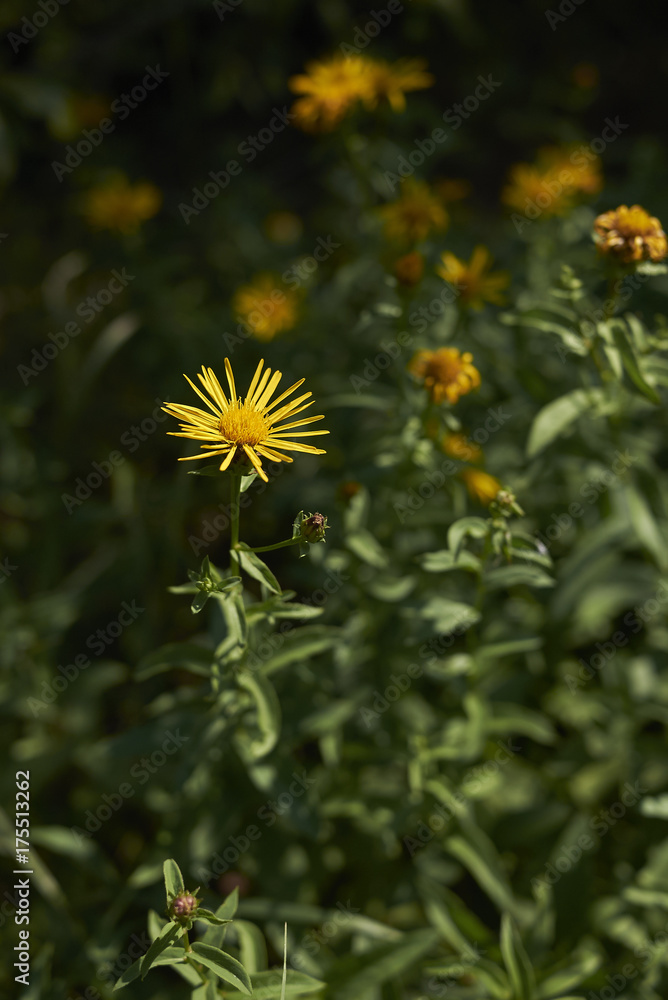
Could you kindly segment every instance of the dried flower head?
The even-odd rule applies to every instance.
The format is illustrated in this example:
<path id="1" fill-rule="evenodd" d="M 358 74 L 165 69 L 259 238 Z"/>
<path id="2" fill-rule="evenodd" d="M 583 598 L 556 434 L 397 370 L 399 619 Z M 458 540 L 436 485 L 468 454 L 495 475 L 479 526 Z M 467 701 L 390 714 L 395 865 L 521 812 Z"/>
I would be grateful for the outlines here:
<path id="1" fill-rule="evenodd" d="M 668 253 L 668 244 L 665 233 L 658 219 L 651 216 L 639 205 L 629 207 L 622 205 L 616 209 L 602 214 L 597 217 L 594 224 L 594 238 L 601 253 L 623 264 L 637 263 L 646 260 L 657 262 L 665 258 Z"/>

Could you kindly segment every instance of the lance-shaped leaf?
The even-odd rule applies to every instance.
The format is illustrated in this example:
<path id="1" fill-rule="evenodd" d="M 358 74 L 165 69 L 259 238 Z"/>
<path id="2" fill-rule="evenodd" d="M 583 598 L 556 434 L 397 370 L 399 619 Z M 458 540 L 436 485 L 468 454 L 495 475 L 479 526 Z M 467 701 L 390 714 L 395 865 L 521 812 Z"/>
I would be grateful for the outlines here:
<path id="1" fill-rule="evenodd" d="M 191 948 L 196 961 L 210 969 L 220 978 L 229 983 L 242 992 L 249 995 L 253 992 L 250 978 L 243 966 L 236 959 L 219 949 L 201 942 L 195 942 Z"/>
<path id="2" fill-rule="evenodd" d="M 151 945 L 141 960 L 141 978 L 143 979 L 157 959 L 177 938 L 182 933 L 182 929 L 177 923 L 168 923 L 162 930 L 160 934 Z"/>

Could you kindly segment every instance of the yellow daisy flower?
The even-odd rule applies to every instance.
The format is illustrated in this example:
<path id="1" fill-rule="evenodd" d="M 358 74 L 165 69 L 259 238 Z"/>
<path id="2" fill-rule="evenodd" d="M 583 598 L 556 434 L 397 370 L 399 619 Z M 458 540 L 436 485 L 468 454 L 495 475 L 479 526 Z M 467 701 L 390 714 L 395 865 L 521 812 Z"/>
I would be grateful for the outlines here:
<path id="1" fill-rule="evenodd" d="M 604 213 L 597 217 L 594 224 L 594 238 L 601 253 L 609 256 L 621 263 L 629 264 L 649 259 L 654 262 L 662 261 L 668 253 L 668 243 L 660 222 L 656 217 L 652 217 L 639 205 L 631 206 L 621 205 L 615 210 Z"/>
<path id="2" fill-rule="evenodd" d="M 463 355 L 457 348 L 448 348 L 444 347 L 435 351 L 421 350 L 409 361 L 408 370 L 422 380 L 433 402 L 439 404 L 446 400 L 453 405 L 461 396 L 468 393 L 480 385 L 480 374 L 472 363 L 472 355 L 466 351 Z"/>
<path id="3" fill-rule="evenodd" d="M 524 213 L 537 207 L 543 216 L 562 215 L 571 210 L 578 195 L 593 195 L 602 189 L 601 160 L 586 149 L 586 154 L 577 147 L 547 147 L 540 150 L 536 165 L 518 164 L 511 168 L 508 184 L 502 194 L 502 201 L 510 207 Z"/>
<path id="4" fill-rule="evenodd" d="M 410 178 L 404 182 L 400 198 L 380 208 L 379 212 L 384 221 L 386 238 L 400 241 L 419 242 L 424 239 L 433 231 L 443 231 L 448 227 L 449 215 L 440 198 L 432 192 L 427 183 Z"/>
<path id="5" fill-rule="evenodd" d="M 290 462 L 294 460 L 282 451 L 293 451 L 322 455 L 326 452 L 311 445 L 286 439 L 287 431 L 290 438 L 328 434 L 327 430 L 294 431 L 308 424 L 323 419 L 322 415 L 305 417 L 277 426 L 280 421 L 291 418 L 311 406 L 313 402 L 304 403 L 313 393 L 308 392 L 287 403 L 282 402 L 306 381 L 301 379 L 271 402 L 283 373 L 276 371 L 272 376 L 270 367 L 262 371 L 264 360 L 259 362 L 245 399 L 238 397 L 230 361 L 225 358 L 225 367 L 229 392 L 229 400 L 212 369 L 203 367 L 198 377 L 209 398 L 185 375 L 186 380 L 212 413 L 187 405 L 167 403 L 162 407 L 165 412 L 180 419 L 181 432 L 167 432 L 172 435 L 202 441 L 201 447 L 205 453 L 178 459 L 187 460 L 224 456 L 219 468 L 223 472 L 234 463 L 238 471 L 252 467 L 266 483 L 268 478 L 262 467 L 262 459 Z"/>
<path id="6" fill-rule="evenodd" d="M 151 182 L 130 183 L 127 178 L 121 175 L 112 178 L 104 184 L 87 192 L 84 198 L 83 211 L 88 223 L 92 228 L 112 230 L 126 234 L 136 232 L 142 223 L 154 216 L 158 211 L 162 202 L 162 194 Z"/>
<path id="7" fill-rule="evenodd" d="M 386 99 L 394 112 L 404 112 L 406 105 L 405 92 L 424 89 L 433 85 L 436 79 L 425 70 L 426 62 L 420 59 L 403 59 L 391 64 L 384 60 L 367 60 L 365 65 L 369 92 L 363 99 L 369 108 L 375 107 L 379 99 Z"/>
<path id="8" fill-rule="evenodd" d="M 284 291 L 279 287 L 280 279 L 270 274 L 259 274 L 248 284 L 237 289 L 233 298 L 232 307 L 236 315 L 249 326 L 257 339 L 264 342 L 272 340 L 277 334 L 294 327 L 298 317 L 299 296 L 290 290 Z"/>
<path id="9" fill-rule="evenodd" d="M 289 81 L 290 89 L 295 93 L 304 95 L 293 104 L 292 111 L 296 118 L 296 124 L 306 131 L 332 131 L 357 101 L 363 98 L 369 99 L 370 91 L 366 60 L 357 54 L 349 56 L 338 54 L 323 60 L 310 62 L 306 67 L 307 72 L 292 77 Z"/>
<path id="10" fill-rule="evenodd" d="M 508 272 L 499 272 L 492 274 L 486 274 L 492 259 L 488 250 L 483 246 L 476 246 L 468 264 L 458 259 L 454 254 L 447 252 L 442 254 L 442 265 L 436 268 L 436 273 L 457 290 L 459 303 L 477 310 L 483 309 L 485 301 L 501 306 L 505 301 L 502 291 L 509 284 L 510 278 Z"/>
<path id="11" fill-rule="evenodd" d="M 471 497 L 486 506 L 492 502 L 501 488 L 501 484 L 495 477 L 480 469 L 469 468 L 461 470 L 459 475 L 464 482 Z"/>

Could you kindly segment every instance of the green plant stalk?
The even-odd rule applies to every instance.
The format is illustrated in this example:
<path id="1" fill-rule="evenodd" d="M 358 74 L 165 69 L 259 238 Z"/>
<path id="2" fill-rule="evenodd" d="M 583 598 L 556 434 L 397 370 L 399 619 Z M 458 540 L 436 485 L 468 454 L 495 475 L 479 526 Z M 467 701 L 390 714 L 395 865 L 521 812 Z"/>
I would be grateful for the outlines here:
<path id="1" fill-rule="evenodd" d="M 241 477 L 233 473 L 230 476 L 230 493 L 231 497 L 230 512 L 230 570 L 232 576 L 240 576 L 240 567 L 239 558 L 237 552 L 239 540 L 239 520 L 240 510 L 239 501 L 240 497 Z"/>
<path id="2" fill-rule="evenodd" d="M 264 552 L 291 546 L 303 542 L 303 539 L 299 537 L 295 537 L 276 543 L 264 546 L 249 548 L 248 550 L 255 553 Z"/>
<path id="3" fill-rule="evenodd" d="M 208 979 L 203 972 L 201 967 L 190 957 L 192 952 L 192 947 L 189 941 L 188 933 L 186 929 L 183 930 L 183 941 L 186 952 L 186 963 L 192 966 L 199 975 L 205 985 L 208 983 Z"/>

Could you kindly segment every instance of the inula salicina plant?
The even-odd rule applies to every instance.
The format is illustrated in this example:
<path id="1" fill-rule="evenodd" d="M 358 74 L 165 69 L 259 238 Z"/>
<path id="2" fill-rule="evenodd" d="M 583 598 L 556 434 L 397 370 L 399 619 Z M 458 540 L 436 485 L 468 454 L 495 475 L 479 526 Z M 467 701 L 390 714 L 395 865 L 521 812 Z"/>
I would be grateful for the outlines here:
<path id="1" fill-rule="evenodd" d="M 343 4 L 261 8 L 268 30 L 246 0 L 191 12 L 123 11 L 123 68 L 84 86 L 69 54 L 76 51 L 71 18 L 105 17 L 62 7 L 32 41 L 33 10 L 8 45 L 22 62 L 0 77 L 0 176 L 9 178 L 27 149 L 36 159 L 16 195 L 26 212 L 48 172 L 60 198 L 42 248 L 6 198 L 8 254 L 0 316 L 17 329 L 3 344 L 9 385 L 4 411 L 0 513 L 0 696 L 7 749 L 0 835 L 6 862 L 0 901 L 5 992 L 29 1000 L 312 998 L 318 1000 L 662 1000 L 668 987 L 667 688 L 668 529 L 666 449 L 668 251 L 662 146 L 626 136 L 625 118 L 588 119 L 603 68 L 578 62 L 559 91 L 514 81 L 504 53 L 518 43 L 466 5 L 392 4 L 358 17 Z M 582 7 L 562 5 L 538 26 L 563 54 L 568 30 L 602 25 Z M 114 67 L 108 22 L 85 62 Z M 223 62 L 211 23 L 232 39 Z M 514 7 L 500 13 L 521 34 Z"/>

